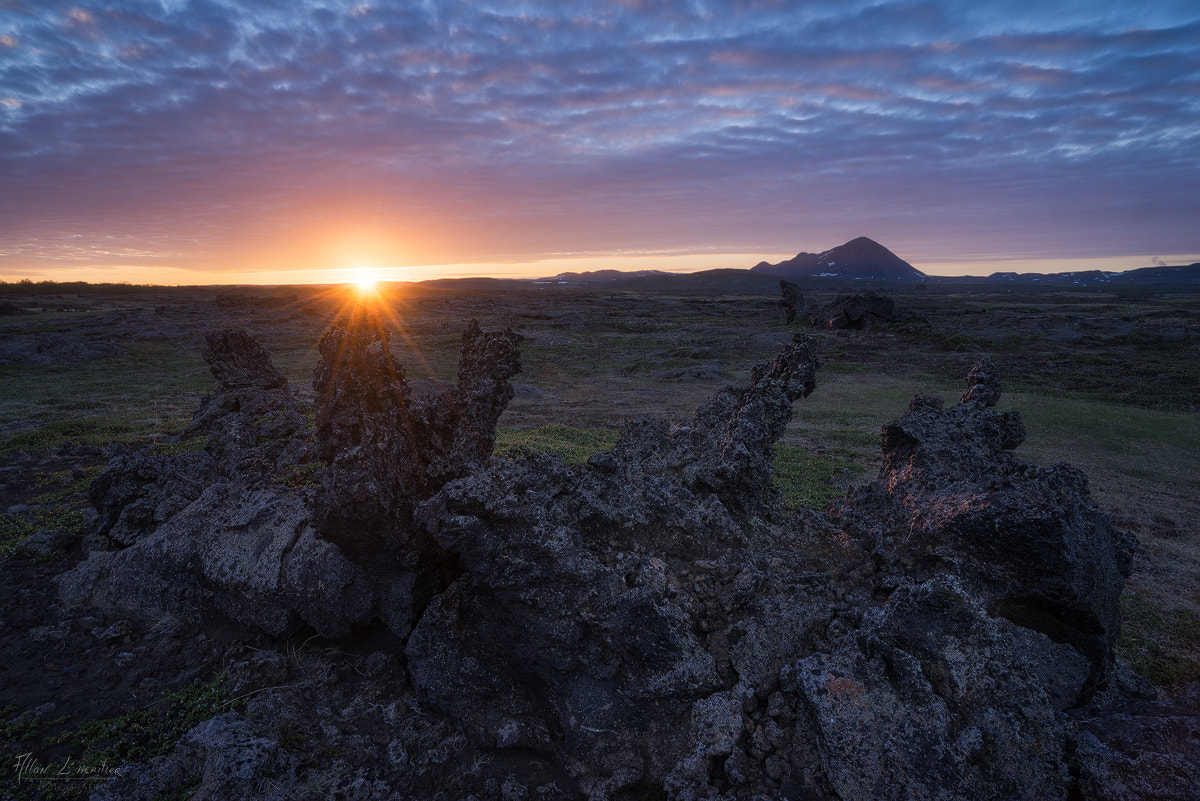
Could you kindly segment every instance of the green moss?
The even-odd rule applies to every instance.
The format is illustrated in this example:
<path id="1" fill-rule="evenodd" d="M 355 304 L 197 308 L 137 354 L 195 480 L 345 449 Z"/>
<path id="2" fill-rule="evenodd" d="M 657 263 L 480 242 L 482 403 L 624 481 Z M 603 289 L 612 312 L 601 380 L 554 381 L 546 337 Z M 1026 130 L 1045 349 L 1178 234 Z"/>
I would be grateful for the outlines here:
<path id="1" fill-rule="evenodd" d="M 290 466 L 289 472 L 274 479 L 278 483 L 290 487 L 314 486 L 319 483 L 321 473 L 328 467 L 324 462 L 314 461 L 303 464 Z"/>
<path id="2" fill-rule="evenodd" d="M 207 684 L 190 686 L 168 693 L 155 704 L 114 717 L 81 723 L 72 739 L 84 749 L 81 764 L 86 768 L 104 764 L 116 765 L 128 762 L 142 762 L 170 752 L 184 733 L 200 723 L 227 711 L 244 708 L 245 702 L 231 698 L 221 687 L 225 675 L 219 675 Z"/>
<path id="3" fill-rule="evenodd" d="M 68 472 L 39 476 L 39 483 L 45 485 L 55 483 L 61 484 L 57 488 L 38 495 L 29 501 L 30 511 L 20 514 L 0 513 L 0 562 L 23 552 L 22 545 L 29 536 L 41 530 L 61 530 L 76 535 L 82 535 L 85 524 L 86 493 L 91 482 L 102 468 L 97 466 L 84 471 L 84 475 L 72 478 Z"/>
<path id="4" fill-rule="evenodd" d="M 591 454 L 611 449 L 620 436 L 618 431 L 611 429 L 585 429 L 559 425 L 549 425 L 531 429 L 497 428 L 495 451 L 501 455 L 509 454 L 522 448 L 554 455 L 567 464 L 583 464 Z"/>
<path id="5" fill-rule="evenodd" d="M 23 516 L 5 513 L 0 515 L 0 563 L 17 553 L 23 542 L 36 531 L 28 519 Z"/>
<path id="6" fill-rule="evenodd" d="M 44 721 L 28 711 L 19 713 L 13 705 L 0 710 L 0 798 L 33 801 L 83 801 L 102 779 L 124 763 L 146 761 L 171 752 L 184 733 L 198 724 L 226 711 L 244 708 L 245 702 L 230 698 L 220 686 L 225 676 L 221 675 L 206 684 L 189 686 L 168 693 L 150 706 L 103 719 L 82 722 L 73 728 L 64 728 L 69 716 Z M 17 757 L 28 753 L 41 765 L 72 766 L 72 773 L 81 777 L 78 781 L 16 781 Z M 40 760 L 32 743 L 39 741 L 50 747 L 69 744 L 78 750 L 68 758 Z"/>
<path id="7" fill-rule="evenodd" d="M 118 421 L 95 417 L 85 417 L 59 420 L 38 428 L 13 435 L 0 442 L 0 456 L 7 456 L 18 451 L 42 451 L 57 447 L 67 442 L 78 444 L 103 444 L 120 439 L 130 433 L 132 429 L 129 425 Z"/>

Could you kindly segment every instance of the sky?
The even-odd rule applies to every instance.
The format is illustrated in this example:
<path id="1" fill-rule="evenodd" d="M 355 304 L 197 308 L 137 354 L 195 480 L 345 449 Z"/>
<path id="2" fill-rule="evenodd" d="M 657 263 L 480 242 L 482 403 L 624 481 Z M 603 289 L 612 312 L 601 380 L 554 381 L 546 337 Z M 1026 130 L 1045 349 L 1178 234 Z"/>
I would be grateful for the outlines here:
<path id="1" fill-rule="evenodd" d="M 364 268 L 396 281 L 460 275 L 533 276 L 600 268 L 689 270 L 777 261 L 867 235 L 930 274 L 984 274 L 997 270 L 1121 269 L 1200 261 L 1200 4 L 1196 0 L 933 2 L 714 0 L 316 2 L 312 0 L 0 0 L 0 277 L 174 284 L 299 283 L 345 280 Z"/>

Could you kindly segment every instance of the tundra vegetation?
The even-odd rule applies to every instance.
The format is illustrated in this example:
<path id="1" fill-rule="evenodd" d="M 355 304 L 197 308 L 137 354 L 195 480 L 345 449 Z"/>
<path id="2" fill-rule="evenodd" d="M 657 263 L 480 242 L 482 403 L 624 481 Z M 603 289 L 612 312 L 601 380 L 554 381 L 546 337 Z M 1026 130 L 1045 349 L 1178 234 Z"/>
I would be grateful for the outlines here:
<path id="1" fill-rule="evenodd" d="M 193 790 L 272 797 L 408 797 L 619 798 L 787 795 L 827 798 L 1000 794 L 1012 797 L 1183 798 L 1198 791 L 1194 732 L 1200 683 L 1200 440 L 1197 294 L 1166 289 L 886 288 L 897 313 L 860 331 L 790 323 L 771 292 L 608 291 L 554 286 L 463 289 L 447 283 L 382 288 L 368 334 L 354 339 L 356 297 L 340 289 L 161 288 L 38 284 L 0 287 L 0 622 L 6 664 L 0 699 L 0 781 L 11 798 L 186 798 Z M 1021 554 L 977 545 L 991 519 L 1022 535 L 1043 564 L 1021 566 Z M 71 782 L 22 780 L 14 766 L 27 753 L 36 765 L 83 766 Z M 839 286 L 804 286 L 808 308 L 832 307 Z M 967 433 L 951 464 L 932 452 L 949 430 Z M 488 418 L 495 429 L 465 432 L 449 406 Z M 351 351 L 361 371 L 330 372 L 339 354 Z M 955 513 L 947 497 L 993 516 Z M 373 391 L 408 399 L 382 409 Z M 115 778 L 98 767 L 127 764 Z"/>

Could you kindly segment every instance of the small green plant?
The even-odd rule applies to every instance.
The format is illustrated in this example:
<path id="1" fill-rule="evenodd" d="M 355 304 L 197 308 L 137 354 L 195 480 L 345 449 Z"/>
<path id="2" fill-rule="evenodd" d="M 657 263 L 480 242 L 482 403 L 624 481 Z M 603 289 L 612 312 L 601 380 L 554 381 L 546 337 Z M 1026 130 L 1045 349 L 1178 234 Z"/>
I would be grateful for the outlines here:
<path id="1" fill-rule="evenodd" d="M 81 723 L 73 738 L 84 750 L 80 763 L 85 767 L 121 764 L 127 762 L 143 762 L 171 751 L 183 734 L 200 723 L 225 712 L 244 708 L 246 701 L 231 698 L 222 688 L 223 673 L 206 684 L 188 686 L 168 693 L 155 704 L 114 717 Z"/>
<path id="2" fill-rule="evenodd" d="M 620 436 L 614 429 L 586 429 L 560 425 L 547 425 L 532 429 L 497 428 L 495 451 L 501 455 L 509 455 L 523 448 L 556 456 L 567 464 L 583 464 L 591 454 L 611 449 Z"/>
<path id="3" fill-rule="evenodd" d="M 32 739 L 40 724 L 40 719 L 33 715 L 29 710 L 16 714 L 16 707 L 10 705 L 0 711 L 0 740 L 20 741 L 24 742 Z"/>
<path id="4" fill-rule="evenodd" d="M 24 541 L 36 531 L 28 519 L 20 515 L 5 513 L 0 515 L 0 561 L 4 561 L 18 552 Z"/>
<path id="5" fill-rule="evenodd" d="M 45 492 L 31 499 L 29 511 L 17 514 L 0 513 L 0 562 L 23 552 L 23 544 L 28 537 L 41 530 L 61 530 L 77 536 L 82 534 L 85 524 L 86 493 L 91 482 L 102 468 L 97 466 L 84 471 L 82 476 L 67 478 L 72 474 L 65 472 L 39 476 L 39 481 L 42 485 L 59 484 L 58 488 Z"/>
<path id="6" fill-rule="evenodd" d="M 319 460 L 298 465 L 292 465 L 287 473 L 275 479 L 277 483 L 290 487 L 316 486 L 319 482 L 321 474 L 328 466 Z"/>

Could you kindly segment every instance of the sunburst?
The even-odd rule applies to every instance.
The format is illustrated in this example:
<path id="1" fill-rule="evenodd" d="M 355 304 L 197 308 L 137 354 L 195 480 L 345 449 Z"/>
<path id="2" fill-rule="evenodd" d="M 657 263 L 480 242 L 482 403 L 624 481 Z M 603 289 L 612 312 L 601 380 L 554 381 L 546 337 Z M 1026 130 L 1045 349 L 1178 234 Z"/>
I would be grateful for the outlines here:
<path id="1" fill-rule="evenodd" d="M 379 279 L 377 272 L 373 267 L 355 267 L 351 272 L 352 281 L 359 293 L 364 295 L 373 294 L 377 291 L 377 287 Z"/>

